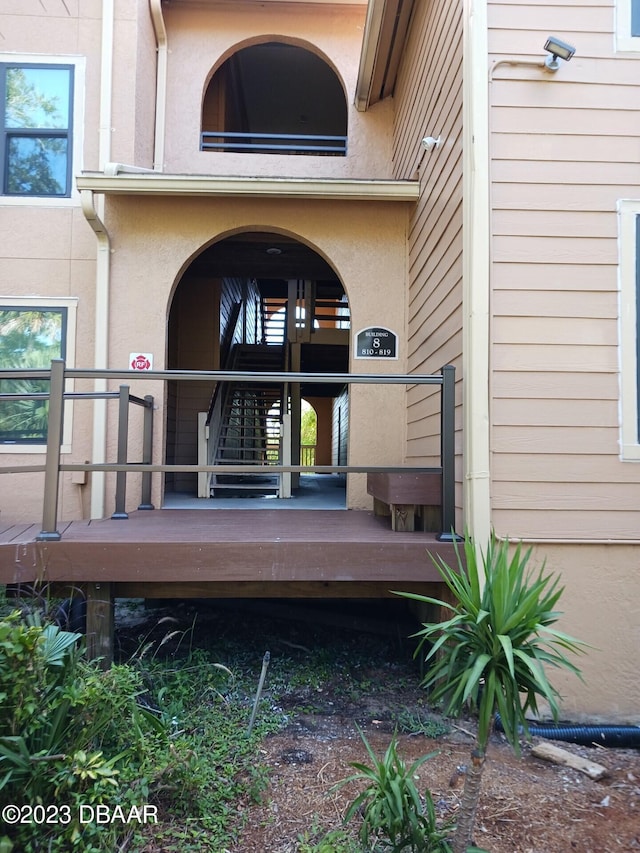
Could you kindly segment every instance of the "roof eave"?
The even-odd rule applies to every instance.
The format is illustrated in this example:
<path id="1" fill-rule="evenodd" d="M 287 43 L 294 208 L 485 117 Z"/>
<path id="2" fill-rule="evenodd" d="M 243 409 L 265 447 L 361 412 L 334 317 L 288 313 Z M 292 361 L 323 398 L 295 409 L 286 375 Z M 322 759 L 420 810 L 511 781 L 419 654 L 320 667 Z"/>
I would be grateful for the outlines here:
<path id="1" fill-rule="evenodd" d="M 351 200 L 360 201 L 388 201 L 415 202 L 419 196 L 419 181 L 410 181 L 351 179 L 328 179 L 249 177 L 219 177 L 188 175 L 169 175 L 164 173 L 152 172 L 134 174 L 128 173 L 114 175 L 84 172 L 76 178 L 77 190 L 109 195 L 212 197 Z"/>
<path id="2" fill-rule="evenodd" d="M 399 65 L 408 31 L 414 0 L 369 0 L 365 24 L 354 104 L 359 111 L 365 111 L 373 104 L 393 94 Z"/>

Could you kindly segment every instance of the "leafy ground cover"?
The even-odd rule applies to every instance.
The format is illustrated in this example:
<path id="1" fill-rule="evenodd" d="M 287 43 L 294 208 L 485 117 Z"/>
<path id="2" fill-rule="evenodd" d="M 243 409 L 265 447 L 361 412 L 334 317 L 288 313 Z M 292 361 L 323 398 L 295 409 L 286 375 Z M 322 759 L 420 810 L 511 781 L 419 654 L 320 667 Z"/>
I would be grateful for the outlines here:
<path id="1" fill-rule="evenodd" d="M 143 602 L 120 601 L 116 613 L 119 667 L 109 677 L 92 672 L 91 690 L 114 709 L 108 734 L 120 748 L 137 747 L 118 772 L 123 802 L 150 802 L 158 807 L 158 822 L 115 837 L 105 827 L 77 844 L 50 848 L 63 850 L 199 851 L 218 853 L 361 853 L 359 812 L 346 826 L 342 819 L 362 787 L 357 781 L 335 786 L 354 773 L 353 763 L 371 763 L 359 730 L 363 731 L 374 754 L 382 759 L 397 732 L 396 751 L 408 767 L 428 753 L 436 754 L 416 767 L 412 777 L 419 793 L 429 789 L 439 822 L 454 818 L 460 803 L 464 765 L 476 732 L 473 720 L 447 721 L 428 704 L 408 636 L 417 626 L 409 622 L 402 602 L 346 608 L 337 604 L 250 602 L 165 604 L 159 609 L 145 607 Z M 604 782 L 533 759 L 527 746 L 518 760 L 499 734 L 492 735 L 474 842 L 492 853 L 596 853 L 640 850 L 640 751 L 599 750 L 594 758 L 610 770 Z M 248 729 L 266 650 L 271 655 L 251 734 Z M 143 750 L 135 736 L 133 720 L 141 729 L 148 716 L 163 723 L 158 729 L 145 730 Z M 26 846 L 14 845 L 13 852 L 47 849 L 52 837 L 41 834 Z M 134 694 L 143 719 L 121 696 L 125 685 Z M 567 749 L 593 756 L 593 750 L 567 745 Z"/>
<path id="2" fill-rule="evenodd" d="M 437 753 L 415 770 L 417 790 L 430 789 L 439 820 L 455 818 L 461 799 L 464 768 L 476 731 L 473 719 L 447 720 L 430 707 L 420 683 L 421 673 L 412 655 L 414 642 L 407 639 L 414 628 L 403 609 L 391 604 L 344 610 L 338 605 L 319 606 L 237 602 L 221 606 L 178 606 L 162 611 L 183 628 L 192 626 L 193 642 L 235 673 L 235 688 L 248 716 L 260 674 L 264 652 L 270 650 L 270 662 L 257 717 L 271 732 L 256 745 L 254 759 L 261 785 L 239 795 L 226 842 L 218 853 L 361 853 L 358 818 L 344 826 L 343 817 L 363 786 L 335 785 L 354 773 L 352 764 L 369 762 L 359 729 L 363 731 L 374 752 L 382 759 L 396 731 L 398 755 L 409 765 L 431 752 Z M 640 850 L 640 753 L 636 750 L 596 750 L 564 743 L 562 747 L 605 765 L 610 773 L 599 783 L 580 773 L 532 758 L 530 745 L 524 744 L 522 757 L 516 757 L 501 734 L 493 734 L 488 748 L 490 757 L 479 808 L 475 843 L 493 853 L 597 853 Z M 121 623 L 122 654 L 127 655 L 149 625 L 148 614 L 140 625 Z M 149 838 L 145 853 L 164 850 Z"/>

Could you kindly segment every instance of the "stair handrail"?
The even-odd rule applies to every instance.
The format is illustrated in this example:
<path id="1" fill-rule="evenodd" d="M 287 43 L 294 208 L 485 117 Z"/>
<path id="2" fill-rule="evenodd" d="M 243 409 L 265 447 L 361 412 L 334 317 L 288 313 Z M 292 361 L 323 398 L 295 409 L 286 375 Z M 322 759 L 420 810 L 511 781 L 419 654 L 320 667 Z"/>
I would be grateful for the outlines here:
<path id="1" fill-rule="evenodd" d="M 242 307 L 242 302 L 235 302 L 232 308 L 229 321 L 222 340 L 220 348 L 220 362 L 222 370 L 232 369 L 231 364 L 232 346 Z M 207 413 L 206 425 L 209 426 L 219 390 L 222 383 L 216 382 L 213 391 Z"/>
<path id="2" fill-rule="evenodd" d="M 223 336 L 220 348 L 220 362 L 223 366 L 227 361 L 230 355 L 237 327 L 240 317 L 243 305 L 242 301 L 236 301 L 233 305 L 225 332 Z"/>
<path id="3" fill-rule="evenodd" d="M 206 459 L 208 465 L 212 464 L 212 456 L 215 452 L 222 424 L 222 413 L 229 387 L 227 383 L 217 381 L 214 386 L 205 422 Z M 220 348 L 220 362 L 223 370 L 233 369 L 233 362 L 235 357 L 233 343 L 242 308 L 242 301 L 233 303 L 228 323 L 223 336 Z M 207 477 L 207 490 L 209 489 L 213 474 L 209 473 Z"/>
<path id="4" fill-rule="evenodd" d="M 231 389 L 231 382 L 220 381 L 216 384 L 206 424 L 207 428 L 207 465 L 215 465 L 215 456 L 222 430 L 224 409 Z M 224 369 L 234 371 L 238 350 L 234 345 L 230 350 L 227 356 L 228 365 Z M 207 478 L 207 492 L 211 487 L 211 483 L 216 474 L 210 472 Z"/>

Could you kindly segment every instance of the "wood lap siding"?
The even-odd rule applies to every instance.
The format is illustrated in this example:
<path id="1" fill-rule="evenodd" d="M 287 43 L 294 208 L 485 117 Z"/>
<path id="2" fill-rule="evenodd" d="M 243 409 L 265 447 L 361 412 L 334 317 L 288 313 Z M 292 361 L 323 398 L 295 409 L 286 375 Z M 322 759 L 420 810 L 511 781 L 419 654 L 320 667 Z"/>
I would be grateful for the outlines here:
<path id="1" fill-rule="evenodd" d="M 462 4 L 436 0 L 429 2 L 416 1 L 408 42 L 395 93 L 394 178 L 409 179 L 420 173 L 422 193 L 409 225 L 407 282 L 408 294 L 407 367 L 409 372 L 437 373 L 444 364 L 451 363 L 457 367 L 458 388 L 461 380 L 462 315 Z M 408 390 L 407 461 L 416 464 L 438 464 L 440 444 L 440 408 L 439 389 L 424 387 Z M 421 146 L 421 139 L 427 135 L 442 136 L 443 146 L 428 152 Z"/>
<path id="2" fill-rule="evenodd" d="M 227 333 L 230 320 L 234 307 L 237 303 L 242 302 L 243 295 L 242 280 L 238 278 L 224 278 L 220 299 L 220 341 L 224 340 Z M 233 344 L 242 343 L 242 323 L 239 321 L 234 333 Z"/>
<path id="3" fill-rule="evenodd" d="M 259 294 L 254 281 L 228 277 L 223 279 L 220 303 L 220 341 L 224 339 L 236 303 L 242 303 L 244 316 L 239 317 L 234 333 L 233 343 L 247 343 L 252 344 L 260 342 L 256 338 L 256 329 L 260 338 L 262 331 L 259 327 L 257 315 L 257 305 L 259 301 Z"/>
<path id="4" fill-rule="evenodd" d="M 346 389 L 333 401 L 332 424 L 332 465 L 344 465 L 348 464 L 348 393 Z"/>
<path id="5" fill-rule="evenodd" d="M 534 68 L 503 66 L 496 69 L 489 87 L 491 136 L 492 321 L 491 380 L 492 515 L 497 532 L 516 537 L 582 538 L 636 538 L 640 525 L 637 492 L 638 467 L 619 462 L 618 319 L 618 230 L 616 208 L 619 198 L 639 198 L 638 133 L 640 126 L 639 61 L 613 53 L 614 3 L 489 3 L 489 42 L 491 63 L 505 57 L 539 58 L 546 37 L 552 33 L 576 46 L 576 56 L 553 76 Z"/>
<path id="6" fill-rule="evenodd" d="M 172 369 L 212 370 L 216 368 L 216 346 L 218 302 L 216 288 L 208 280 L 196 279 L 188 287 L 178 290 L 171 318 L 172 323 L 196 330 L 204 330 L 203 334 L 184 335 L 179 337 L 179 349 L 171 353 L 168 366 Z M 212 382 L 170 381 L 168 385 L 168 405 L 177 413 L 177 417 L 170 417 L 168 422 L 174 424 L 174 432 L 167 436 L 167 461 L 173 464 L 193 464 L 197 463 L 198 437 L 198 412 L 207 411 L 212 391 Z M 168 489 L 178 492 L 192 493 L 196 491 L 196 475 L 184 471 L 167 476 L 166 485 Z"/>

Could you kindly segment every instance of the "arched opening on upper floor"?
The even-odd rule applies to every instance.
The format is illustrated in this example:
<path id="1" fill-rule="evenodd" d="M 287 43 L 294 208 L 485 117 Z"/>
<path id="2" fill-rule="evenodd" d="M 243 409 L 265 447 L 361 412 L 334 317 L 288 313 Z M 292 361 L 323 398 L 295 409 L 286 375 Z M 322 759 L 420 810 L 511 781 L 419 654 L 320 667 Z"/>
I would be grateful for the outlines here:
<path id="1" fill-rule="evenodd" d="M 345 156 L 347 148 L 347 102 L 342 84 L 334 69 L 319 55 L 301 46 L 278 41 L 269 41 L 241 48 L 228 57 L 212 75 L 203 97 L 201 129 L 201 150 L 269 154 L 299 154 L 331 156 Z"/>

